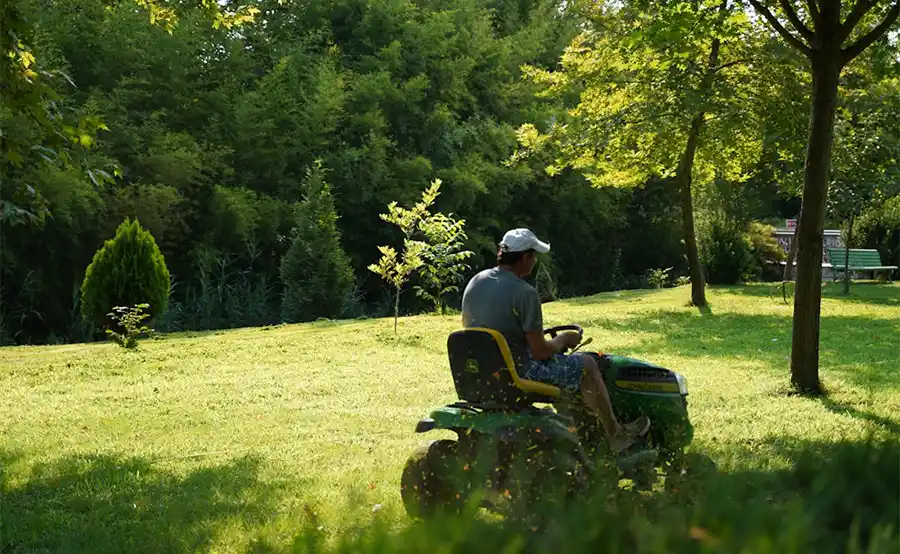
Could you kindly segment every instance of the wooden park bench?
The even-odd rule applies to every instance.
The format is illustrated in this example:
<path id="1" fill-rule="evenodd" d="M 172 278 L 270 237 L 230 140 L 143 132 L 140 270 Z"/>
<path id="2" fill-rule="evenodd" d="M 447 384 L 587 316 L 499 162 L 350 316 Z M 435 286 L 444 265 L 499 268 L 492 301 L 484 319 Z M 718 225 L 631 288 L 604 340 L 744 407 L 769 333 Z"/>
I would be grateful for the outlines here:
<path id="1" fill-rule="evenodd" d="M 892 270 L 898 269 L 898 266 L 890 266 L 884 265 L 877 250 L 873 249 L 849 249 L 849 256 L 848 265 L 850 271 L 873 271 L 873 277 L 875 272 L 882 271 L 886 272 L 889 281 Z M 838 280 L 839 276 L 845 269 L 845 260 L 846 252 L 844 248 L 827 248 L 829 257 L 833 269 L 834 281 Z"/>

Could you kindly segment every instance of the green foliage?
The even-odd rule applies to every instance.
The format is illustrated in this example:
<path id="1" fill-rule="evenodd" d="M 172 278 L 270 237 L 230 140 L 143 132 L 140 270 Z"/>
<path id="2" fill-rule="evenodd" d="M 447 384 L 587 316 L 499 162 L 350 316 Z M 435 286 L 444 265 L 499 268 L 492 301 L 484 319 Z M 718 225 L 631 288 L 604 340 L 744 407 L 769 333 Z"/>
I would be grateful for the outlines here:
<path id="1" fill-rule="evenodd" d="M 674 268 L 671 267 L 663 269 L 658 268 L 649 270 L 647 276 L 648 285 L 653 288 L 662 288 L 668 284 L 670 280 L 670 271 Z"/>
<path id="2" fill-rule="evenodd" d="M 787 256 L 775 237 L 775 227 L 771 225 L 766 224 L 756 221 L 751 221 L 748 228 L 745 232 L 748 238 L 755 261 L 757 266 L 785 261 Z"/>
<path id="3" fill-rule="evenodd" d="M 96 168 L 118 166 L 123 170 L 114 184 L 91 178 L 80 166 L 51 163 L 31 149 L 21 167 L 7 166 L 0 193 L 4 208 L 0 297 L 6 334 L 21 344 L 74 338 L 70 291 L 80 286 L 85 268 L 98 247 L 124 217 L 138 218 L 154 237 L 172 275 L 172 297 L 165 318 L 154 323 L 156 329 L 206 329 L 272 323 L 280 318 L 283 289 L 277 273 L 288 249 L 305 172 L 317 157 L 323 159 L 340 223 L 341 242 L 357 277 L 357 293 L 345 302 L 348 314 L 382 314 L 379 277 L 365 268 L 379 260 L 378 245 L 401 246 L 392 228 L 377 217 L 389 201 L 415 202 L 424 181 L 443 180 L 440 212 L 466 214 L 464 248 L 473 252 L 460 266 L 483 266 L 494 260 L 496 235 L 514 219 L 556 237 L 578 236 L 581 240 L 556 243 L 553 276 L 564 296 L 626 286 L 649 267 L 665 267 L 680 262 L 679 239 L 668 231 L 677 212 L 665 198 L 651 205 L 647 197 L 598 191 L 574 172 L 548 178 L 535 167 L 502 165 L 515 148 L 515 128 L 526 120 L 546 121 L 565 110 L 535 97 L 536 85 L 521 80 L 521 66 L 553 67 L 576 30 L 578 15 L 545 3 L 508 4 L 479 0 L 451 4 L 333 0 L 303 7 L 273 2 L 259 4 L 266 25 L 244 25 L 238 33 L 211 26 L 208 11 L 195 3 L 173 6 L 177 25 L 159 13 L 158 25 L 148 25 L 149 12 L 128 2 L 113 5 L 103 0 L 69 0 L 38 6 L 16 0 L 20 15 L 27 15 L 36 65 L 67 70 L 78 88 L 64 84 L 55 88 L 65 121 L 95 116 L 109 128 L 75 150 Z M 401 306 L 416 310 L 437 295 L 446 310 L 463 273 L 428 284 L 424 270 L 409 277 L 423 293 L 400 298 Z M 34 138 L 26 113 L 0 113 L 6 139 Z M 40 220 L 16 213 L 12 205 L 53 215 Z"/>
<path id="4" fill-rule="evenodd" d="M 698 222 L 698 244 L 702 261 L 707 273 L 707 279 L 710 284 L 737 284 L 747 279 L 753 274 L 755 267 L 751 249 L 751 244 L 744 232 L 743 226 L 719 212 L 712 212 Z"/>
<path id="5" fill-rule="evenodd" d="M 762 279 L 768 267 L 770 275 L 773 267 L 787 257 L 774 236 L 774 227 L 755 221 L 746 222 L 729 218 L 719 210 L 704 214 L 698 225 L 701 230 L 700 241 L 700 250 L 704 265 L 707 269 L 709 282 L 713 284 L 736 284 Z"/>
<path id="6" fill-rule="evenodd" d="M 539 260 L 537 266 L 536 274 L 534 278 L 534 285 L 542 302 L 548 302 L 556 300 L 559 294 L 558 285 L 554 277 L 552 257 L 549 253 L 545 255 L 539 255 Z"/>
<path id="7" fill-rule="evenodd" d="M 125 306 L 117 306 L 107 315 L 113 321 L 114 327 L 121 330 L 121 332 L 111 329 L 106 329 L 106 333 L 120 346 L 127 349 L 135 349 L 138 345 L 138 338 L 142 335 L 152 331 L 143 321 L 151 316 L 144 311 L 150 308 L 150 304 L 144 303 L 129 307 Z"/>
<path id="8" fill-rule="evenodd" d="M 115 163 L 105 167 L 90 155 L 100 132 L 111 130 L 106 122 L 96 114 L 73 108 L 62 91 L 72 92 L 76 84 L 60 64 L 46 63 L 39 50 L 44 40 L 43 29 L 35 22 L 42 7 L 26 0 L 12 0 L 3 4 L 0 14 L 4 29 L 0 36 L 0 82 L 4 82 L 4 100 L 0 118 L 4 128 L 15 127 L 18 133 L 4 132 L 0 138 L 1 163 L 4 176 L 30 164 L 53 164 L 65 169 L 78 169 L 98 187 L 111 183 L 122 171 Z M 41 190 L 30 183 L 18 180 L 12 191 L 0 198 L 0 221 L 17 220 L 23 217 L 43 217 L 51 213 L 41 201 Z M 198 5 L 214 28 L 239 26 L 253 20 L 259 10 L 253 6 L 243 6 L 234 11 L 226 10 L 210 0 L 202 0 Z M 145 9 L 151 25 L 161 21 L 170 33 L 185 9 L 164 6 L 156 0 L 137 0 L 126 8 L 134 14 L 136 5 Z M 113 7 L 105 2 L 98 3 L 104 7 Z"/>
<path id="9" fill-rule="evenodd" d="M 0 121 L 4 131 L 0 137 L 0 166 L 4 177 L 16 175 L 18 179 L 3 179 L 8 182 L 0 196 L 0 222 L 21 222 L 23 218 L 40 220 L 50 213 L 37 183 L 26 178 L 27 169 L 36 165 L 54 165 L 60 168 L 80 171 L 97 185 L 112 181 L 111 173 L 93 164 L 89 154 L 98 132 L 109 128 L 96 114 L 84 113 L 68 104 L 59 89 L 71 91 L 75 84 L 61 67 L 53 67 L 53 60 L 38 59 L 35 46 L 40 46 L 31 11 L 38 7 L 25 0 L 12 0 L 4 3 L 0 9 L 3 31 L 0 36 L 0 80 L 4 87 Z"/>
<path id="10" fill-rule="evenodd" d="M 424 265 L 423 256 L 428 247 L 424 241 L 414 239 L 423 220 L 426 220 L 429 214 L 428 210 L 439 193 L 440 181 L 434 181 L 431 186 L 422 192 L 421 200 L 411 208 L 403 208 L 395 201 L 388 204 L 386 213 L 380 214 L 381 219 L 398 227 L 403 235 L 403 247 L 400 254 L 391 246 L 378 246 L 382 256 L 377 263 L 369 265 L 368 269 L 389 283 L 395 289 L 394 308 L 394 329 L 396 334 L 399 314 L 399 299 L 402 288 L 416 270 Z"/>
<path id="11" fill-rule="evenodd" d="M 514 159 L 548 148 L 556 155 L 546 168 L 552 175 L 566 167 L 582 170 L 596 185 L 637 186 L 655 175 L 664 178 L 676 175 L 691 129 L 691 120 L 698 112 L 708 114 L 693 173 L 694 181 L 709 181 L 716 173 L 732 178 L 741 178 L 747 167 L 754 163 L 761 145 L 754 119 L 745 116 L 750 107 L 739 101 L 740 90 L 754 82 L 746 78 L 753 73 L 745 58 L 756 42 L 741 11 L 732 5 L 723 15 L 718 8 L 721 2 L 673 3 L 668 4 L 629 2 L 614 6 L 606 3 L 583 6 L 588 23 L 584 31 L 574 39 L 561 58 L 561 68 L 555 72 L 527 66 L 526 76 L 544 87 L 540 94 L 559 100 L 578 95 L 570 117 L 558 120 L 543 131 L 537 123 L 523 124 L 517 132 L 522 149 Z M 722 70 L 709 70 L 710 47 L 715 39 L 721 41 L 718 63 Z"/>
<path id="12" fill-rule="evenodd" d="M 885 201 L 884 205 L 871 207 L 862 213 L 856 222 L 853 240 L 850 246 L 857 248 L 873 248 L 877 249 L 886 265 L 895 265 L 900 266 L 900 196 L 896 196 Z"/>
<path id="13" fill-rule="evenodd" d="M 544 88 L 539 94 L 574 107 L 564 116 L 549 122 L 533 120 L 520 126 L 517 137 L 521 149 L 511 157 L 512 162 L 530 158 L 537 152 L 550 152 L 545 171 L 553 176 L 568 168 L 582 172 L 595 186 L 635 187 L 657 177 L 682 190 L 682 235 L 693 280 L 690 300 L 697 306 L 705 304 L 702 262 L 696 247 L 691 183 L 707 183 L 717 177 L 743 182 L 762 151 L 762 129 L 744 97 L 757 95 L 756 85 L 766 86 L 751 77 L 769 58 L 760 51 L 766 39 L 755 34 L 739 4 L 715 1 L 662 3 L 653 2 L 577 3 L 587 21 L 561 58 L 558 71 L 526 66 L 526 76 Z"/>
<path id="14" fill-rule="evenodd" d="M 167 310 L 170 288 L 170 275 L 163 256 L 150 232 L 144 229 L 137 220 L 125 219 L 117 228 L 115 236 L 104 243 L 86 269 L 81 289 L 82 299 L 81 310 L 83 318 L 98 328 L 104 328 L 108 325 L 107 316 L 115 306 L 132 306 L 145 303 L 149 305 L 148 313 L 151 319 L 159 316 Z"/>
<path id="15" fill-rule="evenodd" d="M 267 271 L 256 267 L 260 252 L 251 248 L 244 256 L 224 254 L 206 246 L 197 252 L 198 275 L 195 281 L 184 283 L 182 293 L 178 299 L 171 301 L 167 312 L 157 324 L 157 328 L 164 332 L 216 329 L 255 326 L 277 323 L 279 318 L 277 279 L 272 279 Z"/>
<path id="16" fill-rule="evenodd" d="M 829 211 L 835 217 L 843 221 L 858 215 L 869 206 L 876 206 L 900 193 L 900 79 L 893 75 L 887 77 L 878 75 L 870 59 L 864 58 L 861 62 L 849 68 L 840 95 L 840 105 L 836 115 L 833 172 L 827 199 Z"/>
<path id="17" fill-rule="evenodd" d="M 754 184 L 745 195 L 759 200 L 735 212 L 761 219 L 795 216 L 799 179 L 783 177 L 802 155 L 810 84 L 803 61 L 744 20 L 735 3 L 718 35 L 715 31 L 717 2 L 603 4 L 467 0 L 455 3 L 394 1 L 334 0 L 305 4 L 263 1 L 251 5 L 265 17 L 240 29 L 212 25 L 220 15 L 241 24 L 250 11 L 208 2 L 172 4 L 71 0 L 47 3 L 14 0 L 3 5 L 4 44 L 13 54 L 3 58 L 4 103 L 0 111 L 4 159 L 1 187 L 0 316 L 7 340 L 23 344 L 84 338 L 72 296 L 98 247 L 124 218 L 139 219 L 158 244 L 172 277 L 172 298 L 156 329 L 183 330 L 270 324 L 280 320 L 284 287 L 277 274 L 290 247 L 306 169 L 322 158 L 340 225 L 340 242 L 356 275 L 356 286 L 342 311 L 355 317 L 449 306 L 470 270 L 493 262 L 497 237 L 515 221 L 555 240 L 550 293 L 564 297 L 642 286 L 647 269 L 673 267 L 672 274 L 686 273 L 678 192 L 671 180 L 658 177 L 673 172 L 690 112 L 702 106 L 708 115 L 697 154 L 695 191 L 715 176 Z M 384 296 L 379 276 L 366 269 L 380 258 L 379 245 L 393 245 L 397 264 L 405 257 L 395 229 L 377 216 L 389 202 L 415 203 L 424 182 L 441 179 L 440 213 L 465 215 L 465 238 L 454 252 L 422 251 L 436 258 L 412 271 L 402 287 L 416 287 L 416 295 Z M 896 46 L 888 42 L 871 46 L 872 58 L 848 65 L 838 116 L 843 152 L 870 152 L 892 135 Z M 604 183 L 641 185 L 634 188 L 594 188 L 581 170 L 545 171 L 558 162 L 559 148 L 532 152 L 518 164 L 504 164 L 518 148 L 516 131 L 529 122 L 543 136 L 565 131 L 562 144 L 583 156 L 575 161 L 609 166 Z M 706 96 L 702 81 L 713 35 L 722 37 L 720 66 Z M 863 155 L 844 175 L 862 174 L 863 166 L 889 159 Z M 547 88 L 542 71 L 567 80 Z M 444 258 L 446 276 L 428 274 Z"/>
<path id="18" fill-rule="evenodd" d="M 885 202 L 900 195 L 900 100 L 900 81 L 894 76 L 881 75 L 871 57 L 866 56 L 860 63 L 854 65 L 845 78 L 846 84 L 840 91 L 841 104 L 837 110 L 835 126 L 834 167 L 829 185 L 826 206 L 832 216 L 842 223 L 845 244 L 852 244 L 856 218 L 868 209 L 876 209 Z M 844 272 L 844 292 L 849 293 L 852 272 Z"/>
<path id="19" fill-rule="evenodd" d="M 419 269 L 423 264 L 422 255 L 426 247 L 423 242 L 404 239 L 403 248 L 400 255 L 392 246 L 378 246 L 382 256 L 376 264 L 372 264 L 367 268 L 389 283 L 395 290 L 393 311 L 394 319 L 394 330 L 397 331 L 397 322 L 399 315 L 399 299 L 402 288 L 415 270 Z"/>
<path id="20" fill-rule="evenodd" d="M 458 284 L 468 266 L 463 261 L 473 256 L 473 252 L 462 249 L 467 236 L 464 230 L 465 220 L 456 220 L 452 214 L 432 213 L 430 209 L 440 194 L 441 180 L 436 178 L 421 194 L 421 199 L 410 208 L 404 208 L 394 201 L 387 205 L 388 212 L 380 215 L 383 220 L 397 226 L 403 235 L 403 249 L 399 255 L 391 246 L 379 246 L 382 257 L 378 262 L 369 266 L 369 270 L 377 274 L 395 288 L 394 315 L 396 329 L 399 312 L 399 297 L 403 286 L 418 269 L 423 283 L 415 288 L 417 295 L 430 301 L 442 315 L 445 311 L 445 295 L 458 291 Z"/>
<path id="21" fill-rule="evenodd" d="M 430 301 L 441 315 L 445 314 L 446 305 L 445 296 L 459 291 L 459 285 L 464 273 L 470 267 L 464 262 L 475 254 L 471 251 L 462 249 L 467 236 L 464 230 L 465 220 L 455 220 L 452 215 L 435 213 L 420 221 L 419 228 L 424 235 L 427 246 L 421 253 L 422 265 L 420 269 L 419 276 L 424 285 L 415 287 L 417 295 Z"/>
<path id="22" fill-rule="evenodd" d="M 296 206 L 296 225 L 291 236 L 291 245 L 281 262 L 280 277 L 284 287 L 281 312 L 284 320 L 290 322 L 307 321 L 319 318 L 334 318 L 339 316 L 354 283 L 350 262 L 341 245 L 341 236 L 336 224 L 338 219 L 329 185 L 325 180 L 323 168 L 317 163 L 313 168 L 309 169 L 303 182 L 304 199 Z"/>

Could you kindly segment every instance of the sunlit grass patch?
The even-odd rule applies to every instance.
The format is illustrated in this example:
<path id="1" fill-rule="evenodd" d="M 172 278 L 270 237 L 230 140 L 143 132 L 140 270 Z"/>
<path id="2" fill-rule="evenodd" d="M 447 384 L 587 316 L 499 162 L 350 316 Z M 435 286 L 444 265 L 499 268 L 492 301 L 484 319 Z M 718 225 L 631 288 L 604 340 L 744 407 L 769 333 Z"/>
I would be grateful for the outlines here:
<path id="1" fill-rule="evenodd" d="M 112 344 L 0 348 L 2 462 L 4 468 L 3 543 L 25 550 L 120 552 L 246 551 L 264 543 L 269 548 L 287 547 L 304 526 L 313 522 L 330 541 L 378 518 L 392 532 L 410 525 L 399 500 L 399 476 L 406 458 L 419 443 L 433 437 L 414 434 L 415 422 L 434 407 L 456 399 L 445 352 L 446 335 L 460 325 L 459 315 L 404 317 L 395 335 L 391 319 L 286 325 L 209 333 L 183 333 L 142 341 L 138 351 L 126 351 Z M 830 395 L 816 400 L 788 394 L 792 308 L 768 285 L 710 289 L 708 314 L 686 306 L 686 288 L 612 293 L 546 304 L 545 326 L 577 321 L 594 340 L 590 348 L 643 358 L 684 373 L 689 384 L 689 410 L 697 432 L 691 449 L 708 454 L 726 475 L 746 475 L 761 487 L 769 486 L 765 475 L 790 470 L 803 449 L 827 452 L 830 445 L 900 438 L 900 367 L 896 343 L 900 332 L 900 285 L 857 285 L 848 299 L 828 288 L 822 306 L 821 375 Z"/>

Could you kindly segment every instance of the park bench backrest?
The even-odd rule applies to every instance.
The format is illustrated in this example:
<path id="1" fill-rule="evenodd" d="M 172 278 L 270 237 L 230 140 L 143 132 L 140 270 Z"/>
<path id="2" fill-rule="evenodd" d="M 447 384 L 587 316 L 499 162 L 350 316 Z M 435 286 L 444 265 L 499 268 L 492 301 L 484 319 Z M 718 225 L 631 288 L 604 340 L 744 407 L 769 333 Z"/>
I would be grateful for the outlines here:
<path id="1" fill-rule="evenodd" d="M 874 267 L 881 267 L 885 265 L 881 260 L 879 252 L 873 249 L 851 249 L 849 255 L 849 268 Z M 843 268 L 845 263 L 845 248 L 828 248 L 829 256 L 832 266 Z"/>

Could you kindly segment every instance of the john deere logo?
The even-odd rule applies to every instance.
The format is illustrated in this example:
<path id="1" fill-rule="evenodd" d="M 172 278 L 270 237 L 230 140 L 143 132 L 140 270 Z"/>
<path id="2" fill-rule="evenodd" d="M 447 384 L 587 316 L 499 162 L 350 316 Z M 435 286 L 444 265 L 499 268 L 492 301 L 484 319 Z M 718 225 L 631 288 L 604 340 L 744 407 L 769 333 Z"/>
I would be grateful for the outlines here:
<path id="1" fill-rule="evenodd" d="M 472 373 L 479 373 L 479 367 L 477 361 L 474 359 L 468 359 L 465 366 L 465 371 Z"/>

